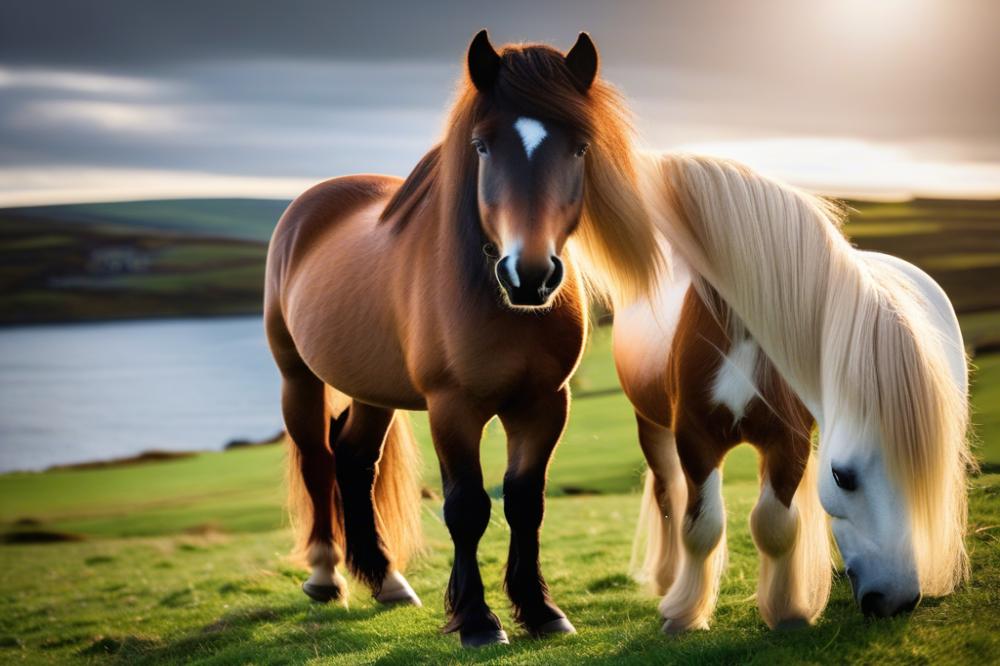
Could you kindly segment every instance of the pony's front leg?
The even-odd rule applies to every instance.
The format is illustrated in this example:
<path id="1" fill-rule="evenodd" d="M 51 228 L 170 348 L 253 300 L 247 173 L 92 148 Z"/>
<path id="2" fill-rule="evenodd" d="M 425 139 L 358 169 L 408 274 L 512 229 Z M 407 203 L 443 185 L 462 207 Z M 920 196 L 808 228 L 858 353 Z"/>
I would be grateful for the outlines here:
<path id="1" fill-rule="evenodd" d="M 681 536 L 683 550 L 682 563 L 677 576 L 659 605 L 659 611 L 664 620 L 663 631 L 668 634 L 697 629 L 707 629 L 718 598 L 719 583 L 726 558 L 725 530 L 726 518 L 721 490 L 722 478 L 721 464 L 722 452 L 715 449 L 713 442 L 690 436 L 682 429 L 677 429 L 676 436 L 680 458 L 688 483 L 687 505 Z"/>
<path id="2" fill-rule="evenodd" d="M 482 406 L 456 392 L 437 393 L 428 398 L 428 411 L 432 435 L 441 468 L 444 496 L 444 518 L 454 544 L 454 560 L 445 599 L 446 609 L 451 618 L 443 630 L 447 633 L 458 631 L 463 647 L 477 647 L 509 641 L 499 620 L 486 603 L 477 557 L 478 544 L 489 523 L 491 501 L 484 489 L 479 453 L 480 442 L 484 426 L 492 415 L 483 410 Z"/>
<path id="3" fill-rule="evenodd" d="M 764 447 L 764 473 L 759 500 L 751 514 L 750 527 L 760 558 L 757 603 L 763 618 L 770 628 L 794 627 L 812 623 L 825 608 L 830 592 L 832 571 L 828 530 L 826 516 L 819 503 L 815 475 L 815 462 L 810 455 L 810 443 L 807 437 L 796 446 Z"/>
<path id="4" fill-rule="evenodd" d="M 544 395 L 531 395 L 516 406 L 501 412 L 500 416 L 508 436 L 508 466 L 504 479 L 504 510 L 511 532 L 505 587 L 512 602 L 515 619 L 534 636 L 575 633 L 575 629 L 551 598 L 539 565 L 539 533 L 544 511 L 544 497 L 547 469 L 551 455 L 565 427 L 568 415 L 569 394 L 566 390 Z"/>

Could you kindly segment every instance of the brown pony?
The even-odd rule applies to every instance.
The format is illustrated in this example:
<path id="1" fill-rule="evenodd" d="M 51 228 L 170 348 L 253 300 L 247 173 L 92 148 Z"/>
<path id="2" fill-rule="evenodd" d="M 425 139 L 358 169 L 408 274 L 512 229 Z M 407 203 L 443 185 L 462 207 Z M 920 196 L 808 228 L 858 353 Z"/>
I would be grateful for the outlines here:
<path id="1" fill-rule="evenodd" d="M 492 510 L 480 468 L 479 447 L 484 424 L 498 415 L 508 435 L 508 466 L 504 479 L 504 512 L 512 532 L 505 583 L 517 620 L 534 636 L 575 631 L 551 597 L 539 568 L 539 538 L 548 461 L 565 426 L 569 402 L 568 380 L 581 357 L 587 321 L 583 282 L 633 295 L 643 292 L 658 270 L 659 257 L 637 185 L 628 126 L 617 94 L 597 77 L 598 53 L 586 33 L 566 55 L 544 45 L 509 46 L 496 53 L 483 30 L 474 38 L 467 55 L 469 80 L 462 83 L 442 142 L 427 153 L 404 182 L 387 176 L 364 175 L 337 178 L 313 187 L 293 202 L 273 233 L 266 267 L 265 327 L 283 381 L 282 408 L 291 444 L 289 471 L 303 549 L 313 573 L 302 589 L 319 602 L 345 598 L 346 580 L 336 571 L 344 553 L 348 568 L 383 602 L 421 603 L 399 571 L 419 541 L 419 465 L 408 423 L 395 410 L 427 409 L 444 485 L 444 518 L 454 543 L 454 563 L 445 599 L 450 618 L 445 631 L 459 631 L 463 646 L 508 642 L 499 620 L 486 605 L 476 552 Z"/>

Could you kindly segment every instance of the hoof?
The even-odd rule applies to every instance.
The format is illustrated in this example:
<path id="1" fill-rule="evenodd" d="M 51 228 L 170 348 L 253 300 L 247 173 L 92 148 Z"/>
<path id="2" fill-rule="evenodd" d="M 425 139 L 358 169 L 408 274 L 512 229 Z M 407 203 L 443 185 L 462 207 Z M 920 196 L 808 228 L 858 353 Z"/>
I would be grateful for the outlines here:
<path id="1" fill-rule="evenodd" d="M 690 631 L 702 631 L 710 629 L 708 623 L 704 620 L 690 624 L 686 624 L 673 619 L 667 619 L 662 626 L 661 630 L 664 634 L 671 635 L 678 635 Z"/>
<path id="2" fill-rule="evenodd" d="M 422 602 L 418 596 L 411 591 L 410 593 L 402 592 L 385 595 L 379 595 L 375 597 L 376 601 L 382 605 L 391 606 L 407 606 L 422 607 Z"/>
<path id="3" fill-rule="evenodd" d="M 576 629 L 567 618 L 563 617 L 545 623 L 534 629 L 530 633 L 534 636 L 540 638 L 562 634 L 577 634 Z"/>
<path id="4" fill-rule="evenodd" d="M 380 592 L 375 597 L 376 601 L 384 605 L 408 605 L 421 607 L 422 603 L 418 596 L 403 576 L 397 572 L 391 572 L 384 580 Z"/>
<path id="5" fill-rule="evenodd" d="M 302 591 L 312 600 L 321 603 L 326 603 L 336 600 L 343 598 L 343 591 L 340 586 L 332 585 L 321 585 L 308 582 L 302 584 Z"/>
<path id="6" fill-rule="evenodd" d="M 499 644 L 509 644 L 509 640 L 505 631 L 501 629 L 497 630 L 479 632 L 461 635 L 461 645 L 465 648 L 476 648 Z"/>
<path id="7" fill-rule="evenodd" d="M 782 620 L 777 623 L 774 628 L 775 631 L 789 631 L 801 629 L 809 626 L 809 622 L 804 618 L 796 617 Z"/>

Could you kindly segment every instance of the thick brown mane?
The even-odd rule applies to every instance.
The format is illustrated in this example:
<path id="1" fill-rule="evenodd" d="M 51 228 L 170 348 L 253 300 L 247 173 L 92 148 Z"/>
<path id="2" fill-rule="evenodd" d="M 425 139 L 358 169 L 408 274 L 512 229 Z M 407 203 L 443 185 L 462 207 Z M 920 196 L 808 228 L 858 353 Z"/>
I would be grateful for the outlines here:
<path id="1" fill-rule="evenodd" d="M 436 144 L 428 153 L 424 155 L 402 185 L 394 194 L 381 213 L 379 218 L 380 222 L 395 218 L 397 231 L 403 227 L 420 204 L 426 200 L 430 193 L 436 177 L 440 162 L 441 146 Z"/>
<path id="2" fill-rule="evenodd" d="M 476 154 L 470 143 L 474 128 L 496 111 L 507 111 L 561 124 L 591 144 L 586 170 L 585 208 L 575 244 L 582 251 L 577 254 L 588 281 L 603 294 L 629 297 L 646 292 L 662 262 L 636 183 L 637 178 L 632 159 L 632 132 L 623 101 L 615 89 L 598 77 L 586 92 L 579 91 L 561 52 L 544 45 L 511 45 L 500 51 L 502 63 L 493 91 L 481 94 L 467 76 L 461 81 L 455 103 L 449 115 L 443 140 L 423 157 L 381 213 L 381 222 L 393 221 L 397 230 L 404 228 L 422 205 L 438 205 L 442 216 L 457 226 L 458 233 L 471 234 L 470 226 L 479 228 L 479 216 L 476 200 Z"/>

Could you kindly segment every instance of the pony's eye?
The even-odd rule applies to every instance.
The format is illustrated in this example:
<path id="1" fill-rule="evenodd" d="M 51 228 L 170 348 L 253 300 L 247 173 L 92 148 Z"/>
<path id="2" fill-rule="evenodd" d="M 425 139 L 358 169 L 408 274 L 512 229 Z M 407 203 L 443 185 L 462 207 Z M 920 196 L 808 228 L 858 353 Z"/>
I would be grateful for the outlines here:
<path id="1" fill-rule="evenodd" d="M 837 486 L 846 491 L 854 491 L 857 487 L 857 482 L 855 473 L 851 470 L 844 468 L 840 468 L 832 467 L 832 474 Z"/>
<path id="2" fill-rule="evenodd" d="M 476 138 L 471 141 L 472 145 L 476 150 L 479 155 L 484 156 L 488 156 L 488 149 L 484 141 L 481 139 Z"/>
<path id="3" fill-rule="evenodd" d="M 583 157 L 587 152 L 590 146 L 588 143 L 581 143 L 577 148 L 574 154 L 577 157 Z"/>

